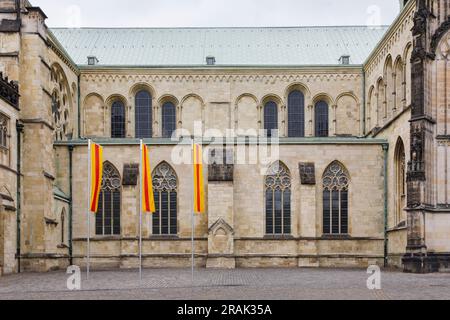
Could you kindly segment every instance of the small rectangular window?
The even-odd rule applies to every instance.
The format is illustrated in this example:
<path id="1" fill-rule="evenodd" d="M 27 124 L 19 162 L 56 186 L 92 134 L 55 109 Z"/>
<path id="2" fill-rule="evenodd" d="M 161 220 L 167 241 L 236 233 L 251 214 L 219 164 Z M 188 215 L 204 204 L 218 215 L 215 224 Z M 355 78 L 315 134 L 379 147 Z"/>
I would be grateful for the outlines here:
<path id="1" fill-rule="evenodd" d="M 8 145 L 8 128 L 9 120 L 5 115 L 1 114 L 0 115 L 0 147 L 7 149 Z"/>
<path id="2" fill-rule="evenodd" d="M 350 56 L 345 55 L 341 57 L 340 60 L 341 64 L 344 65 L 349 65 L 350 63 Z"/>

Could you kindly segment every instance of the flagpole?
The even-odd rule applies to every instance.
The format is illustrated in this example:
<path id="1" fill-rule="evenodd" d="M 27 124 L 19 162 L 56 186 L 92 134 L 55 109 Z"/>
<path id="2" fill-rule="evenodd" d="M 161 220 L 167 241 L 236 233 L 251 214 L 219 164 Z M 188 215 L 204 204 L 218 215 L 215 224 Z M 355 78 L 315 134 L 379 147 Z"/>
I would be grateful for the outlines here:
<path id="1" fill-rule="evenodd" d="M 90 270 L 90 223 L 91 213 L 90 211 L 91 185 L 91 141 L 89 138 L 88 145 L 88 189 L 87 194 L 88 199 L 87 220 L 87 280 L 89 280 Z"/>
<path id="2" fill-rule="evenodd" d="M 191 235 L 192 251 L 192 268 L 191 272 L 192 287 L 194 287 L 194 283 L 195 263 L 195 211 L 195 204 L 194 200 L 195 192 L 195 171 L 194 173 L 195 164 L 194 147 L 195 149 L 194 137 L 191 142 L 192 167 L 193 177 L 192 208 L 192 231 Z"/>
<path id="3" fill-rule="evenodd" d="M 142 202 L 143 182 L 143 174 L 144 176 L 143 167 L 143 140 L 140 140 L 140 186 L 139 207 L 139 276 L 141 281 L 142 279 Z"/>

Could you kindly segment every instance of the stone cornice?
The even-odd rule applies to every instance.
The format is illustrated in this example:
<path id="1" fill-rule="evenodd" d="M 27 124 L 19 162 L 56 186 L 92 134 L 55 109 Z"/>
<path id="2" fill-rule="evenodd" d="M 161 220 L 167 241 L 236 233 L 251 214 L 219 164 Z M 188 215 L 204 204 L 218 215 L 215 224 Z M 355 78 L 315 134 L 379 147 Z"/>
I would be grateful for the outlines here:
<path id="1" fill-rule="evenodd" d="M 319 138 L 312 137 L 310 138 L 280 138 L 278 142 L 281 145 L 384 145 L 388 143 L 388 141 L 384 139 L 366 138 L 359 138 L 355 137 L 351 138 L 341 138 L 337 137 Z M 94 141 L 104 146 L 139 146 L 141 140 L 137 139 L 122 139 L 100 138 L 93 138 Z M 164 146 L 191 145 L 191 139 L 181 139 L 178 141 L 172 141 L 171 139 L 157 138 L 143 140 L 147 145 Z M 87 140 L 73 140 L 69 141 L 62 141 L 54 142 L 54 146 L 66 147 L 70 146 L 75 147 L 85 147 L 89 144 Z M 232 143 L 235 145 L 254 145 L 271 143 L 265 138 L 260 138 L 256 140 L 252 139 L 236 140 Z M 212 139 L 205 139 L 203 141 L 203 145 L 212 145 L 223 146 L 223 141 L 215 141 Z"/>
<path id="2" fill-rule="evenodd" d="M 81 81 L 90 82 L 133 82 L 137 83 L 142 82 L 150 83 L 167 81 L 172 82 L 266 82 L 281 81 L 290 83 L 301 82 L 305 83 L 315 81 L 358 81 L 362 79 L 362 69 L 347 70 L 346 72 L 336 70 L 332 72 L 325 70 L 295 70 L 289 69 L 284 72 L 280 72 L 280 69 L 272 70 L 267 69 L 255 70 L 230 70 L 226 69 L 220 70 L 208 70 L 201 71 L 193 69 L 189 70 L 169 69 L 171 70 L 153 70 L 127 71 L 111 70 L 107 72 L 81 72 Z"/>
<path id="3" fill-rule="evenodd" d="M 43 125 L 49 129 L 53 131 L 54 129 L 53 125 L 46 121 L 42 119 L 38 118 L 39 119 L 21 119 L 22 123 L 27 124 L 34 124 Z"/>

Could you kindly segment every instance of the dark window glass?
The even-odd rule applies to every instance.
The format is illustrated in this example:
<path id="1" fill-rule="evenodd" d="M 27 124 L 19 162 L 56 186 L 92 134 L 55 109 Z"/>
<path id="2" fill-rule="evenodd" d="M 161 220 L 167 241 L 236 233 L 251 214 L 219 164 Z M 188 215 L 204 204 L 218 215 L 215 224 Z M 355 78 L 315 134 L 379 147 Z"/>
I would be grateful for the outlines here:
<path id="1" fill-rule="evenodd" d="M 329 135 L 329 110 L 328 105 L 326 102 L 322 101 L 316 104 L 315 113 L 315 133 L 316 137 L 328 137 Z"/>
<path id="2" fill-rule="evenodd" d="M 341 192 L 341 233 L 346 234 L 348 233 L 348 191 L 345 190 Z"/>
<path id="3" fill-rule="evenodd" d="M 291 191 L 286 189 L 283 193 L 283 233 L 286 234 L 290 234 L 291 232 Z"/>
<path id="4" fill-rule="evenodd" d="M 162 134 L 164 138 L 171 138 L 173 133 L 176 129 L 176 108 L 174 104 L 170 102 L 163 104 L 162 111 Z"/>
<path id="5" fill-rule="evenodd" d="M 125 138 L 125 109 L 123 103 L 119 101 L 117 101 L 112 104 L 111 111 L 111 137 L 114 138 Z"/>
<path id="6" fill-rule="evenodd" d="M 175 191 L 170 193 L 170 234 L 172 234 L 173 235 L 178 233 L 177 228 L 177 191 L 176 193 Z"/>
<path id="7" fill-rule="evenodd" d="M 161 193 L 161 234 L 165 235 L 169 234 L 169 196 L 168 192 L 164 191 L 162 192 Z"/>
<path id="8" fill-rule="evenodd" d="M 274 234 L 274 228 L 273 230 L 274 222 L 273 224 L 274 218 L 273 214 L 274 210 L 274 194 L 273 190 L 270 189 L 266 191 L 266 234 Z"/>
<path id="9" fill-rule="evenodd" d="M 267 103 L 266 104 L 264 108 L 264 129 L 265 129 L 267 133 L 267 137 L 272 137 L 276 134 L 274 130 L 278 130 L 278 108 L 276 103 L 272 101 Z"/>
<path id="10" fill-rule="evenodd" d="M 112 222 L 113 234 L 116 235 L 120 235 L 121 226 L 120 222 L 121 196 L 120 192 L 116 190 L 116 191 L 113 192 L 113 198 L 112 200 L 113 204 L 113 208 L 112 212 L 113 212 Z"/>
<path id="11" fill-rule="evenodd" d="M 335 162 L 329 166 L 325 172 L 323 179 L 323 234 L 349 234 L 349 203 L 348 199 L 349 189 L 349 179 L 348 174 L 344 167 L 339 162 Z"/>
<path id="12" fill-rule="evenodd" d="M 288 137 L 305 137 L 305 99 L 303 93 L 299 91 L 294 91 L 289 94 L 288 101 Z"/>
<path id="13" fill-rule="evenodd" d="M 100 193 L 98 210 L 95 218 L 96 226 L 95 225 L 96 235 L 100 236 L 109 235 L 121 235 L 121 229 L 120 218 L 121 212 L 121 178 L 116 168 L 108 162 L 105 162 L 103 172 L 102 188 Z"/>
<path id="14" fill-rule="evenodd" d="M 274 223 L 275 230 L 275 234 L 282 234 L 282 226 L 283 206 L 282 191 L 280 190 L 276 190 L 275 193 L 275 211 L 274 209 L 275 217 L 275 225 Z"/>
<path id="15" fill-rule="evenodd" d="M 103 220 L 104 214 L 103 216 L 104 198 L 104 194 L 102 190 L 99 197 L 99 202 L 98 211 L 95 217 L 96 219 L 96 235 L 103 235 L 104 233 L 103 225 L 104 226 Z"/>
<path id="16" fill-rule="evenodd" d="M 287 167 L 280 163 L 276 163 L 269 169 L 269 173 L 266 178 L 265 183 L 266 188 L 265 192 L 266 214 L 266 234 L 271 235 L 287 235 L 291 233 L 291 178 Z"/>
<path id="17" fill-rule="evenodd" d="M 159 192 L 155 192 L 154 197 L 155 195 L 155 207 L 156 211 L 153 216 L 153 234 L 155 235 L 159 235 L 161 234 L 160 227 L 160 218 L 161 214 L 160 207 L 160 194 Z"/>
<path id="18" fill-rule="evenodd" d="M 153 235 L 175 235 L 178 233 L 177 220 L 177 213 L 178 209 L 177 204 L 177 180 L 175 172 L 167 163 L 163 163 L 155 169 L 153 176 L 153 184 L 154 190 L 156 211 L 153 217 Z"/>
<path id="19" fill-rule="evenodd" d="M 331 232 L 331 222 L 330 197 L 330 191 L 328 190 L 324 190 L 323 195 L 323 233 L 326 234 L 330 234 Z"/>
<path id="20" fill-rule="evenodd" d="M 136 134 L 136 138 L 142 139 L 145 138 L 152 138 L 152 99 L 150 94 L 146 91 L 141 91 L 136 94 L 135 101 L 135 118 Z"/>
<path id="21" fill-rule="evenodd" d="M 337 190 L 333 190 L 332 193 L 332 232 L 333 234 L 337 234 L 341 233 L 340 230 L 340 192 Z"/>

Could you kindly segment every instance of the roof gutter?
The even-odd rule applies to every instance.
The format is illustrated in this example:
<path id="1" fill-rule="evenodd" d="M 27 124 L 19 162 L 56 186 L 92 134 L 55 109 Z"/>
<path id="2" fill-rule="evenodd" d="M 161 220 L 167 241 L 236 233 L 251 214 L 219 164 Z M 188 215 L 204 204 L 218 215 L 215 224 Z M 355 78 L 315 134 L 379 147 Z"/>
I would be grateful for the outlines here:
<path id="1" fill-rule="evenodd" d="M 225 70 L 236 69 L 240 70 L 244 69 L 249 70 L 274 69 L 278 70 L 301 69 L 321 70 L 325 73 L 327 73 L 327 69 L 339 69 L 352 71 L 356 70 L 359 71 L 365 66 L 362 64 L 355 64 L 353 65 L 217 65 L 213 66 L 199 65 L 131 65 L 95 65 L 97 66 L 79 65 L 78 67 L 81 71 L 116 70 L 144 69 L 181 70 L 187 69 L 206 70 Z"/>

